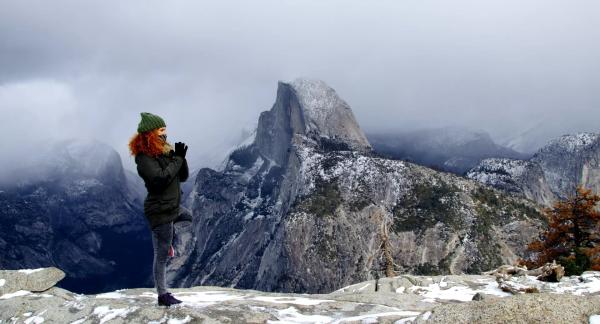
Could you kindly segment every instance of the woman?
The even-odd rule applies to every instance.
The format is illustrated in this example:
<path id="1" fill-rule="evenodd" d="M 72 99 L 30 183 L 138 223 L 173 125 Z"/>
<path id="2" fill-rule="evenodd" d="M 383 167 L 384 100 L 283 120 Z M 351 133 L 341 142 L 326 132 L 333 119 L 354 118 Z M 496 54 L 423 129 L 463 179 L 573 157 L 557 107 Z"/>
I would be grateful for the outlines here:
<path id="1" fill-rule="evenodd" d="M 148 193 L 144 201 L 144 214 L 151 230 L 154 251 L 153 276 L 158 295 L 158 304 L 168 306 L 182 302 L 168 292 L 165 281 L 167 257 L 175 255 L 172 245 L 174 233 L 174 222 L 183 221 L 192 221 L 191 216 L 182 206 L 180 209 L 181 194 L 180 183 L 187 180 L 189 173 L 186 158 L 187 146 L 181 142 L 175 143 L 175 149 L 167 140 L 166 125 L 162 117 L 146 112 L 142 112 L 136 135 L 133 136 L 129 143 L 130 152 L 135 158 L 138 173 L 144 181 Z"/>

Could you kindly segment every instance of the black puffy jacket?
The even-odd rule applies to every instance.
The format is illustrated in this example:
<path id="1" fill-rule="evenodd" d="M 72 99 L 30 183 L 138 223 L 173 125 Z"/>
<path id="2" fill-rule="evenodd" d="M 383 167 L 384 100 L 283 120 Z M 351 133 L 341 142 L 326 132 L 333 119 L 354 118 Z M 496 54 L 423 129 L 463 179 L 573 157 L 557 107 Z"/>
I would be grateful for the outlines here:
<path id="1" fill-rule="evenodd" d="M 175 220 L 178 215 L 181 196 L 183 192 L 180 188 L 180 182 L 185 182 L 189 176 L 189 172 L 187 162 L 185 158 L 174 155 L 173 149 L 167 154 L 163 154 L 156 157 L 152 157 L 143 153 L 137 154 L 135 158 L 138 173 L 144 181 L 148 192 L 147 196 L 144 201 L 144 213 L 150 228 Z"/>

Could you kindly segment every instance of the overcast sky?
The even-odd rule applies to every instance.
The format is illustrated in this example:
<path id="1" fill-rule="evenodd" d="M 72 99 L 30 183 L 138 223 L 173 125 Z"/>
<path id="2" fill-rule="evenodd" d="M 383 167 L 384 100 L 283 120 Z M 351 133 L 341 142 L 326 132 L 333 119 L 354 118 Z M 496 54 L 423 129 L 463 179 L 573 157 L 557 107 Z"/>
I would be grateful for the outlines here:
<path id="1" fill-rule="evenodd" d="M 352 108 L 364 132 L 448 126 L 461 126 L 486 130 L 500 143 L 532 128 L 543 137 L 574 131 L 598 131 L 600 107 L 600 1 L 509 0 L 474 1 L 349 1 L 308 0 L 246 1 L 8 1 L 0 0 L 0 109 L 4 139 L 0 161 L 4 171 L 36 151 L 45 138 L 92 137 L 105 141 L 120 153 L 125 167 L 134 171 L 135 166 L 127 150 L 127 141 L 135 134 L 141 111 L 156 113 L 166 119 L 169 141 L 184 141 L 189 145 L 188 156 L 199 166 L 211 166 L 255 124 L 261 111 L 272 108 L 278 80 L 290 81 L 297 77 L 320 79 L 331 85 Z"/>

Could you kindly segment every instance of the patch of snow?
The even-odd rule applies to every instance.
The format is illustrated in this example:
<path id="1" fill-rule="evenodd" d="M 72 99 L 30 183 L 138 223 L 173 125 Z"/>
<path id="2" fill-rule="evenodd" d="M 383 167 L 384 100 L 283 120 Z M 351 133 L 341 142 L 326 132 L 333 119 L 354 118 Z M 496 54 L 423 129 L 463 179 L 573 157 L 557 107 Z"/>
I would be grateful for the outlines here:
<path id="1" fill-rule="evenodd" d="M 359 284 L 354 284 L 346 286 L 335 291 L 336 292 L 355 292 L 360 291 L 364 289 L 370 285 L 370 283 L 368 283 L 363 286 L 359 288 L 355 287 Z M 350 287 L 354 287 L 351 289 L 350 291 Z"/>
<path id="2" fill-rule="evenodd" d="M 6 281 L 5 279 L 0 279 L 0 287 L 4 286 L 4 285 Z"/>
<path id="3" fill-rule="evenodd" d="M 267 308 L 265 307 L 252 305 L 248 305 L 249 308 L 256 311 L 263 312 L 267 311 Z"/>
<path id="4" fill-rule="evenodd" d="M 448 284 L 445 280 L 444 282 L 445 277 L 442 277 L 442 278 L 439 283 L 439 286 L 442 287 L 447 287 Z"/>
<path id="5" fill-rule="evenodd" d="M 23 321 L 26 324 L 36 323 L 35 324 L 43 323 L 45 319 L 40 315 L 42 315 L 48 310 L 46 309 L 34 316 L 30 317 Z"/>
<path id="6" fill-rule="evenodd" d="M 110 309 L 110 306 L 106 305 L 94 307 L 93 314 L 100 317 L 100 323 L 103 323 L 113 319 L 118 316 L 124 318 L 130 313 L 138 309 L 136 306 L 132 307 L 120 308 Z"/>
<path id="7" fill-rule="evenodd" d="M 404 292 L 406 288 L 404 287 L 400 287 L 396 289 L 395 292 L 398 293 L 404 293 Z"/>
<path id="8" fill-rule="evenodd" d="M 84 294 L 75 294 L 74 296 L 76 300 L 83 300 L 88 298 L 89 297 Z"/>
<path id="9" fill-rule="evenodd" d="M 56 297 L 53 295 L 45 293 L 40 293 L 42 294 L 36 294 L 34 295 L 47 298 L 50 297 Z"/>
<path id="10" fill-rule="evenodd" d="M 364 289 L 370 285 L 369 283 L 368 283 L 363 286 L 363 287 L 357 289 L 360 291 Z"/>
<path id="11" fill-rule="evenodd" d="M 247 213 L 243 218 L 244 221 L 248 221 L 253 216 L 254 212 L 252 211 L 251 211 Z"/>
<path id="12" fill-rule="evenodd" d="M 326 302 L 335 302 L 335 300 L 322 300 L 309 298 L 299 297 L 281 297 L 261 296 L 257 296 L 250 299 L 255 300 L 268 302 L 277 303 L 291 304 L 306 305 L 315 305 Z"/>
<path id="13" fill-rule="evenodd" d="M 146 291 L 139 295 L 141 297 L 157 298 L 158 297 L 157 293 L 153 293 L 153 292 Z"/>
<path id="14" fill-rule="evenodd" d="M 81 310 L 86 307 L 85 306 L 84 304 L 76 300 L 74 301 L 67 301 L 62 304 L 64 305 L 62 306 L 71 308 L 71 307 L 75 308 L 79 310 Z"/>
<path id="15" fill-rule="evenodd" d="M 422 320 L 428 320 L 431 315 L 432 315 L 431 311 L 428 311 L 424 313 L 422 318 L 424 319 Z"/>
<path id="16" fill-rule="evenodd" d="M 220 291 L 205 291 L 201 292 L 184 292 L 172 293 L 176 298 L 182 300 L 186 304 L 194 306 L 206 306 L 215 304 L 223 301 L 243 299 L 245 296 L 238 296 L 230 294 L 226 292 Z"/>
<path id="17" fill-rule="evenodd" d="M 22 315 L 28 317 L 32 315 L 32 312 L 25 312 L 27 313 L 23 313 Z"/>
<path id="18" fill-rule="evenodd" d="M 6 299 L 14 297 L 22 296 L 26 295 L 31 294 L 31 291 L 23 290 L 18 290 L 18 291 L 12 293 L 2 294 L 4 295 L 0 296 L 0 299 Z"/>
<path id="19" fill-rule="evenodd" d="M 128 296 L 116 291 L 114 291 L 112 292 L 104 293 L 96 295 L 95 298 L 105 298 L 114 299 L 127 298 Z"/>
<path id="20" fill-rule="evenodd" d="M 278 321 L 268 320 L 267 323 L 279 323 L 283 324 L 294 323 L 329 323 L 334 319 L 328 316 L 318 315 L 306 315 L 299 313 L 297 309 L 293 307 L 289 307 L 282 310 L 278 310 L 276 315 L 279 320 Z"/>
<path id="21" fill-rule="evenodd" d="M 370 314 L 366 314 L 338 319 L 332 322 L 332 324 L 335 323 L 352 322 L 357 321 L 361 321 L 361 323 L 380 323 L 377 320 L 378 317 L 389 316 L 410 316 L 411 320 L 416 318 L 420 313 L 413 311 L 395 311 L 393 312 L 376 313 Z"/>
<path id="22" fill-rule="evenodd" d="M 600 324 L 600 315 L 591 315 L 589 318 L 589 324 Z"/>
<path id="23" fill-rule="evenodd" d="M 544 292 L 559 294 L 588 295 L 593 295 L 600 292 L 600 271 L 587 271 L 579 276 L 572 276 L 564 277 L 558 282 L 548 282 L 537 280 L 536 276 L 529 275 L 516 277 L 511 277 L 511 283 L 517 287 L 536 287 L 539 291 Z M 489 282 L 487 287 L 489 292 L 493 292 L 499 289 Z"/>
<path id="24" fill-rule="evenodd" d="M 413 321 L 417 318 L 415 315 L 414 317 L 410 317 L 396 321 L 393 323 L 396 324 L 413 323 Z"/>
<path id="25" fill-rule="evenodd" d="M 84 322 L 88 317 L 89 316 L 86 316 L 82 318 L 72 322 L 69 324 L 79 324 Z"/>
<path id="26" fill-rule="evenodd" d="M 244 171 L 244 172 L 241 176 L 242 179 L 247 182 L 248 181 L 254 177 L 265 162 L 265 160 L 260 156 L 258 156 L 254 163 L 251 167 Z"/>
<path id="27" fill-rule="evenodd" d="M 31 273 L 43 270 L 45 268 L 38 268 L 36 269 L 21 269 L 17 271 L 19 272 L 28 274 L 32 274 Z"/>
<path id="28" fill-rule="evenodd" d="M 544 282 L 543 284 L 545 289 L 551 288 L 553 293 L 569 293 L 575 295 L 593 294 L 594 293 L 600 292 L 600 272 L 596 271 L 588 271 L 579 276 L 571 276 L 575 278 L 564 278 L 559 282 L 555 283 L 551 282 Z M 569 281 L 573 281 L 574 284 L 567 286 L 564 284 Z M 537 281 L 536 277 L 531 276 L 530 281 Z"/>
<path id="29" fill-rule="evenodd" d="M 433 283 L 426 286 L 414 286 L 409 288 L 410 291 L 425 297 L 424 301 L 429 302 L 436 302 L 436 299 L 466 301 L 471 301 L 474 295 L 477 293 L 489 294 L 504 297 L 512 296 L 510 293 L 504 292 L 499 288 L 494 280 L 490 279 L 479 279 L 480 282 L 486 284 L 483 289 L 473 289 L 465 285 L 457 285 L 444 289 L 441 288 L 448 286 L 444 280 L 444 276 L 440 282 L 441 283 Z"/>
<path id="30" fill-rule="evenodd" d="M 353 284 L 346 286 L 339 289 L 333 292 L 345 292 L 345 290 L 346 290 L 350 287 L 354 286 L 356 284 Z"/>
<path id="31" fill-rule="evenodd" d="M 167 324 L 181 324 L 186 323 L 191 321 L 191 316 L 187 315 L 186 316 L 186 317 L 182 319 L 170 318 L 167 322 Z"/>

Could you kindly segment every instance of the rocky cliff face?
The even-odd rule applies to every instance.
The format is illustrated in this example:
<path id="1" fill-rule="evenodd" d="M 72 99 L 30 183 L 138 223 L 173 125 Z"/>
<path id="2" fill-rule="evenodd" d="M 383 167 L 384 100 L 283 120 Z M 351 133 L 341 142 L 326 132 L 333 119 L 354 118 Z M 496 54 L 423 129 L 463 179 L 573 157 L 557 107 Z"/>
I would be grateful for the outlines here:
<path id="1" fill-rule="evenodd" d="M 574 193 L 577 185 L 582 185 L 600 193 L 600 134 L 588 133 L 581 133 L 574 135 L 565 135 L 550 142 L 541 148 L 529 161 L 504 159 L 486 159 L 468 173 L 468 177 L 498 188 L 519 193 L 545 206 L 549 206 L 558 198 L 563 199 Z"/>
<path id="2" fill-rule="evenodd" d="M 61 283 L 62 287 L 81 292 L 94 292 L 134 285 L 151 285 L 150 269 L 137 267 L 138 263 L 152 264 L 152 245 L 141 207 L 140 193 L 143 188 L 136 187 L 135 182 L 128 181 L 117 152 L 106 144 L 93 140 L 69 140 L 57 143 L 42 154 L 43 158 L 34 165 L 23 168 L 17 182 L 0 187 L 0 218 L 2 222 L 0 229 L 0 268 L 9 269 L 49 266 L 61 267 L 68 275 Z"/>
<path id="3" fill-rule="evenodd" d="M 177 286 L 213 285 L 274 291 L 301 292 L 327 292 L 346 285 L 396 272 L 431 273 L 479 272 L 516 259 L 529 239 L 541 229 L 540 213 L 531 202 L 489 189 L 473 181 L 406 162 L 385 159 L 375 155 L 347 105 L 322 81 L 296 80 L 290 83 L 279 82 L 276 101 L 271 110 L 261 113 L 255 134 L 232 152 L 225 162 L 222 171 L 201 168 L 188 201 L 195 218 L 192 226 L 193 240 L 177 251 L 179 256 L 171 261 L 169 276 Z"/>

